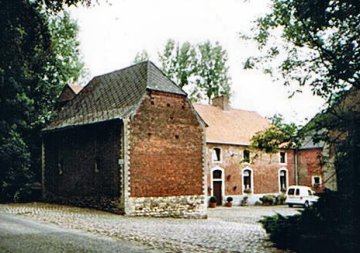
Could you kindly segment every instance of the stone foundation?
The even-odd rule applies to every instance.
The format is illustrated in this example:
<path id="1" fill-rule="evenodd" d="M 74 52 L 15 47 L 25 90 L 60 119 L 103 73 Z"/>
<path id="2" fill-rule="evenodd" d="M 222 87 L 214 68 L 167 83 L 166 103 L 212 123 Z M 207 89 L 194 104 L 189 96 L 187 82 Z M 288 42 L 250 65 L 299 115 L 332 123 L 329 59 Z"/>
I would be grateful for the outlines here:
<path id="1" fill-rule="evenodd" d="M 127 210 L 125 210 L 125 214 L 129 216 L 141 216 L 164 217 L 191 218 L 207 218 L 207 208 L 206 203 L 205 196 L 199 195 L 193 195 L 191 196 L 181 196 L 159 197 L 130 197 L 128 201 Z"/>

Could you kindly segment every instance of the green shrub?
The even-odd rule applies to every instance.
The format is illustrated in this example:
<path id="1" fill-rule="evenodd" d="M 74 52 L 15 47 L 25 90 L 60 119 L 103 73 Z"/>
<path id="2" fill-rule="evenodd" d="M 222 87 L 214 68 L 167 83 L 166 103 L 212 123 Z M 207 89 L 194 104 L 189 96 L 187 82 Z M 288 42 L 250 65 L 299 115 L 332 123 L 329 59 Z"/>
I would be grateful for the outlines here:
<path id="1" fill-rule="evenodd" d="M 264 205 L 271 205 L 275 204 L 276 197 L 273 195 L 265 195 L 259 199 L 262 203 Z"/>
<path id="2" fill-rule="evenodd" d="M 351 213 L 351 208 L 345 208 L 350 202 L 344 197 L 337 193 L 327 192 L 320 197 L 319 201 L 312 206 L 301 211 L 301 213 L 293 216 L 283 216 L 279 214 L 269 217 L 264 217 L 259 221 L 269 235 L 271 241 L 273 241 L 277 247 L 303 253 L 322 252 L 330 253 L 343 252 L 349 253 L 352 252 L 358 252 L 359 244 L 354 238 L 356 231 L 351 217 L 356 217 L 355 213 Z"/>
<path id="3" fill-rule="evenodd" d="M 282 194 L 276 196 L 276 200 L 275 200 L 277 205 L 281 205 L 284 204 L 284 203 L 286 199 L 286 195 Z"/>
<path id="4" fill-rule="evenodd" d="M 210 203 L 216 203 L 217 202 L 217 198 L 214 196 L 210 197 L 210 201 L 209 199 Z"/>

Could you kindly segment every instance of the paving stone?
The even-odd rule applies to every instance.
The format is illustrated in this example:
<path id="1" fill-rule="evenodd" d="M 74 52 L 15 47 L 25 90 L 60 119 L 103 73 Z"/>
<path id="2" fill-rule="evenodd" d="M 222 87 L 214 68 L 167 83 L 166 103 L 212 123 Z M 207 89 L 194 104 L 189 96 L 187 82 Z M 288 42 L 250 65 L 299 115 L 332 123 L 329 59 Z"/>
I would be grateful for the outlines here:
<path id="1" fill-rule="evenodd" d="M 128 217 L 89 209 L 47 204 L 34 203 L 30 204 L 14 204 L 0 205 L 0 212 L 20 215 L 30 217 L 34 219 L 56 224 L 62 227 L 88 231 L 95 234 L 99 234 L 121 239 L 139 242 L 155 249 L 160 249 L 166 252 L 250 252 L 278 253 L 283 251 L 277 249 L 266 239 L 268 238 L 264 230 L 258 222 L 263 216 L 273 215 L 277 213 L 284 215 L 293 215 L 297 213 L 298 209 L 283 206 L 261 207 L 236 207 L 228 208 L 220 207 L 208 210 L 208 219 L 198 220 L 170 218 Z"/>

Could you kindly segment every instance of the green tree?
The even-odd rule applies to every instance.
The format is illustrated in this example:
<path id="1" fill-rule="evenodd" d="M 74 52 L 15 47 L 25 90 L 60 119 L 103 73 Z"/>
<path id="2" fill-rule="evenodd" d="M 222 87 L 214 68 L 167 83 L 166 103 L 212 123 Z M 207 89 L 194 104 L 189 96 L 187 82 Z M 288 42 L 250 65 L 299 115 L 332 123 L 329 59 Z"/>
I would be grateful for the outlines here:
<path id="1" fill-rule="evenodd" d="M 251 147 L 258 149 L 267 153 L 277 153 L 281 149 L 290 148 L 295 147 L 298 143 L 298 137 L 299 139 L 298 130 L 298 126 L 294 123 L 289 124 L 284 122 L 282 115 L 277 114 L 270 118 L 271 126 L 268 128 L 255 134 L 251 139 Z"/>
<path id="2" fill-rule="evenodd" d="M 49 30 L 51 37 L 51 41 L 52 43 L 51 48 L 54 55 L 53 64 L 49 66 L 48 72 L 60 73 L 58 77 L 57 76 L 58 85 L 61 89 L 66 83 L 73 83 L 85 76 L 84 64 L 81 57 L 79 50 L 80 45 L 77 36 L 79 28 L 76 22 L 70 16 L 68 12 L 65 11 L 49 17 Z"/>
<path id="3" fill-rule="evenodd" d="M 165 74 L 177 84 L 182 88 L 189 85 L 191 77 L 197 72 L 196 65 L 197 62 L 195 49 L 189 42 L 185 42 L 181 44 L 177 43 L 173 40 L 168 40 L 163 51 L 164 52 L 159 53 L 159 59 L 161 63 L 161 67 Z"/>
<path id="4" fill-rule="evenodd" d="M 230 96 L 230 78 L 228 74 L 228 68 L 226 65 L 228 59 L 226 51 L 221 47 L 217 41 L 214 46 L 208 41 L 198 45 L 198 57 L 197 68 L 198 72 L 197 74 L 196 83 L 201 95 L 205 94 L 209 104 L 212 98 L 216 96 L 222 95 L 226 95 Z"/>
<path id="5" fill-rule="evenodd" d="M 271 12 L 257 21 L 253 37 L 259 44 L 259 48 L 264 53 L 262 57 L 250 58 L 244 67 L 258 66 L 273 74 L 279 73 L 286 85 L 310 86 L 314 94 L 326 98 L 329 106 L 323 116 L 313 124 L 312 130 L 322 133 L 319 137 L 335 145 L 335 166 L 337 173 L 339 195 L 343 196 L 337 199 L 337 204 L 347 211 L 346 215 L 327 218 L 325 224 L 330 224 L 336 230 L 335 234 L 340 236 L 328 241 L 326 249 L 330 252 L 359 252 L 359 243 L 355 240 L 355 236 L 360 233 L 359 218 L 357 214 L 360 206 L 359 198 L 360 190 L 359 174 L 360 168 L 360 115 L 359 99 L 360 77 L 360 5 L 358 1 L 348 0 L 321 0 L 317 1 L 309 0 L 273 0 Z M 323 227 L 313 239 L 328 238 L 330 227 Z M 297 244 L 307 243 L 304 238 L 308 238 L 313 231 L 308 230 L 305 234 L 299 235 Z M 342 110 L 343 103 L 350 94 L 356 94 L 354 99 Z M 321 218 L 326 211 L 326 204 L 320 208 L 317 217 Z M 308 219 L 303 214 L 300 219 Z"/>
<path id="6" fill-rule="evenodd" d="M 26 193 L 30 183 L 40 180 L 40 131 L 53 116 L 56 98 L 65 82 L 75 80 L 79 75 L 79 65 L 74 69 L 68 66 L 63 66 L 62 62 L 74 63 L 78 60 L 69 60 L 72 56 L 71 50 L 65 51 L 67 41 L 61 41 L 61 36 L 59 35 L 53 37 L 54 33 L 75 35 L 74 31 L 65 32 L 71 24 L 70 20 L 65 17 L 58 17 L 63 21 L 57 22 L 51 18 L 47 12 L 40 8 L 38 2 L 18 0 L 10 1 L 0 0 L 1 7 L 0 14 L 0 126 L 0 201 L 7 201 L 20 200 Z M 71 39 L 69 47 L 73 46 Z M 62 26 L 65 22 L 70 25 Z"/>
<path id="7" fill-rule="evenodd" d="M 165 74 L 169 77 L 182 88 L 189 92 L 190 98 L 194 101 L 198 101 L 206 98 L 209 103 L 214 96 L 223 95 L 230 95 L 230 79 L 228 75 L 227 58 L 227 52 L 216 42 L 214 46 L 209 41 L 195 45 L 191 45 L 189 42 L 185 42 L 181 45 L 173 40 L 168 40 L 163 51 L 159 53 L 159 60 L 161 63 L 161 67 Z"/>

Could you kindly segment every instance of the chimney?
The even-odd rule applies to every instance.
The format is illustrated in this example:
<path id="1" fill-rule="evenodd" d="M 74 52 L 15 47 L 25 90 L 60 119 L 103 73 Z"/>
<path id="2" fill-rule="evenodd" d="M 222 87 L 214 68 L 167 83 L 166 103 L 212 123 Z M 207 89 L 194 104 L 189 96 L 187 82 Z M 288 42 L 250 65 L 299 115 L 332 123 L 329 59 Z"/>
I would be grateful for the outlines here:
<path id="1" fill-rule="evenodd" d="M 213 98 L 212 101 L 212 105 L 220 108 L 223 110 L 229 110 L 230 108 L 230 100 L 228 96 L 224 95 L 220 96 L 218 96 Z"/>

